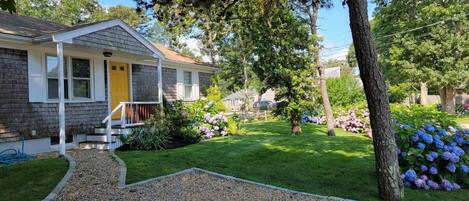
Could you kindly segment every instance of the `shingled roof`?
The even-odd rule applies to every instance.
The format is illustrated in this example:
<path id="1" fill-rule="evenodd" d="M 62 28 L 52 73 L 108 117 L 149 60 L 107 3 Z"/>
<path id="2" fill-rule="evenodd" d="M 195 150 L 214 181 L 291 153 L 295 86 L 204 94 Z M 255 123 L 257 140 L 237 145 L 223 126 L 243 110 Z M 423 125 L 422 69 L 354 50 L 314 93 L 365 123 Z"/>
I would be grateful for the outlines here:
<path id="1" fill-rule="evenodd" d="M 196 64 L 198 64 L 207 65 L 203 63 L 198 61 L 193 58 L 186 56 L 183 55 L 161 44 L 155 43 L 152 44 L 158 49 L 165 55 L 165 59 L 171 60 L 174 61 L 189 63 Z"/>
<path id="2" fill-rule="evenodd" d="M 0 12 L 0 33 L 13 35 L 27 37 L 35 37 L 53 33 L 64 30 L 68 28 L 68 26 L 39 19 L 31 17 L 16 15 L 18 14 L 12 14 L 5 12 Z"/>

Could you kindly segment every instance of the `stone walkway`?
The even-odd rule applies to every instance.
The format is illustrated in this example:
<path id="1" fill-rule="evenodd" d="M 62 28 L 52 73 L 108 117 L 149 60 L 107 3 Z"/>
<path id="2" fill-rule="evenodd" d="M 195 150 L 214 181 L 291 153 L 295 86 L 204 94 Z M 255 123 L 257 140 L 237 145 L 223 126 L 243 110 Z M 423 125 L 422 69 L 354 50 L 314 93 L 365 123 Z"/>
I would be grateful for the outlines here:
<path id="1" fill-rule="evenodd" d="M 339 200 L 337 199 L 310 195 L 283 190 L 254 184 L 224 177 L 220 175 L 214 175 L 201 171 L 190 171 L 143 184 L 126 187 L 122 189 L 118 189 L 119 165 L 106 151 L 88 150 L 73 150 L 68 153 L 77 161 L 76 170 L 62 191 L 58 195 L 57 200 L 166 200 L 247 200 Z"/>

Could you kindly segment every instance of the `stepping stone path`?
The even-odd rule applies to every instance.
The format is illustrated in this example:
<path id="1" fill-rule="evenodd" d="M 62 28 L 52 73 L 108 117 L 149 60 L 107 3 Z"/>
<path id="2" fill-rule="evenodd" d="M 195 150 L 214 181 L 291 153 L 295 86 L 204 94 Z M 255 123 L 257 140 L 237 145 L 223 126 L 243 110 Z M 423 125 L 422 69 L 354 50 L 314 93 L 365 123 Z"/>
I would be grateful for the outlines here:
<path id="1" fill-rule="evenodd" d="M 77 166 L 72 176 L 68 181 L 63 190 L 58 195 L 56 200 L 165 200 L 205 200 L 309 200 L 340 200 L 336 198 L 317 196 L 283 190 L 241 181 L 214 175 L 200 171 L 191 171 L 142 184 L 126 187 L 122 189 L 118 189 L 119 167 L 118 162 L 112 158 L 108 151 L 88 150 L 73 150 L 68 153 L 76 160 Z"/>

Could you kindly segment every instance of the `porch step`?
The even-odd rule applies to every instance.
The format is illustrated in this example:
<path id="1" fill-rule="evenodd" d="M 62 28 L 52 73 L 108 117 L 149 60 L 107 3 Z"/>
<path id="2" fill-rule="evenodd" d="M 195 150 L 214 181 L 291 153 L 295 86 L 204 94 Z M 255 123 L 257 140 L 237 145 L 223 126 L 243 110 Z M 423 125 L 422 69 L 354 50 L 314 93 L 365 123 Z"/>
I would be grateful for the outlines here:
<path id="1" fill-rule="evenodd" d="M 94 141 L 105 142 L 107 138 L 107 136 L 104 132 L 104 134 L 100 133 L 95 133 L 97 134 L 87 134 L 86 137 L 86 141 Z M 111 134 L 111 140 L 114 141 L 117 139 L 120 134 Z"/>
<path id="2" fill-rule="evenodd" d="M 130 133 L 131 129 L 132 128 L 127 128 L 113 127 L 111 130 L 111 134 L 116 135 L 126 135 Z M 94 129 L 94 133 L 97 134 L 106 134 L 106 127 L 97 127 Z"/>
<path id="3" fill-rule="evenodd" d="M 106 150 L 110 149 L 110 146 L 113 145 L 111 144 L 116 142 L 108 143 L 110 142 L 93 141 L 85 141 L 78 144 L 81 149 L 91 149 Z"/>

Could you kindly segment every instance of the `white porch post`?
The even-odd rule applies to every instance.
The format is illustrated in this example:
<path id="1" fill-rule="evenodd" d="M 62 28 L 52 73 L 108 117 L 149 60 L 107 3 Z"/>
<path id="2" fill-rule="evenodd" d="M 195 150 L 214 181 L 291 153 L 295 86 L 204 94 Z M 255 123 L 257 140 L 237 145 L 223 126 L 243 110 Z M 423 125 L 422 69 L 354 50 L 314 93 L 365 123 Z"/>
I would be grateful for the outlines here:
<path id="1" fill-rule="evenodd" d="M 66 150 L 65 143 L 65 105 L 64 101 L 65 97 L 64 90 L 64 66 L 63 47 L 63 43 L 58 41 L 57 46 L 58 68 L 58 84 L 59 106 L 59 130 L 60 128 L 59 135 L 60 141 L 59 151 L 61 155 L 64 155 Z"/>
<path id="2" fill-rule="evenodd" d="M 158 65 L 157 69 L 158 73 L 158 101 L 160 104 L 160 108 L 162 112 L 163 110 L 163 90 L 162 83 L 163 85 L 162 76 L 162 62 L 161 58 L 158 58 Z"/>

